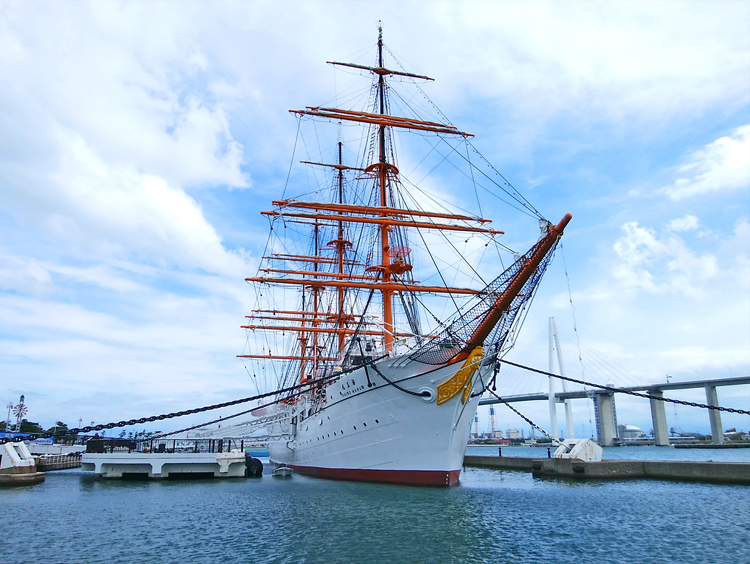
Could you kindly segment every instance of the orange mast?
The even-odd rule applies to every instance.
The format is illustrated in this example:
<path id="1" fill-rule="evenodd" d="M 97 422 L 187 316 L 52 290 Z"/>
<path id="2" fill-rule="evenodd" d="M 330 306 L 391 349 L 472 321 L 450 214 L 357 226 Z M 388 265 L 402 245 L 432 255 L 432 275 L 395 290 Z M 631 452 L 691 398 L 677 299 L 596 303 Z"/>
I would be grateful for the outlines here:
<path id="1" fill-rule="evenodd" d="M 378 67 L 333 62 L 334 64 L 370 71 L 377 76 L 373 113 L 314 106 L 289 112 L 302 116 L 367 124 L 374 127 L 371 143 L 377 142 L 377 155 L 365 169 L 343 165 L 342 143 L 339 139 L 337 164 L 301 161 L 310 165 L 331 167 L 337 171 L 338 202 L 311 202 L 289 199 L 272 201 L 277 211 L 262 211 L 263 215 L 289 222 L 312 225 L 314 232 L 314 255 L 272 253 L 263 259 L 304 263 L 304 269 L 292 264 L 285 268 L 261 268 L 259 276 L 249 277 L 245 281 L 302 286 L 302 311 L 253 310 L 272 315 L 247 316 L 260 321 L 259 325 L 242 325 L 246 329 L 297 332 L 301 348 L 299 356 L 267 355 L 237 355 L 243 358 L 256 358 L 300 361 L 300 379 L 302 383 L 318 375 L 321 362 L 341 361 L 346 351 L 346 338 L 353 335 L 382 336 L 386 354 L 393 351 L 395 337 L 411 337 L 420 332 L 417 322 L 411 325 L 412 333 L 395 333 L 393 298 L 398 292 L 418 292 L 478 295 L 482 290 L 441 286 L 423 286 L 409 276 L 412 266 L 398 252 L 400 247 L 391 248 L 391 240 L 400 241 L 396 227 L 472 233 L 493 237 L 504 232 L 486 227 L 491 220 L 474 216 L 399 208 L 397 198 L 391 197 L 391 183 L 398 183 L 399 168 L 388 162 L 388 145 L 387 128 L 399 128 L 467 137 L 473 136 L 450 125 L 390 115 L 386 97 L 385 76 L 402 76 L 432 81 L 429 77 L 385 69 L 383 61 L 382 27 L 378 29 Z M 552 248 L 570 219 L 569 213 L 557 226 L 550 225 L 547 235 L 535 245 L 533 252 L 481 320 L 454 361 L 464 359 L 486 339 Z M 371 224 L 379 235 L 380 257 L 367 258 L 366 264 L 345 255 L 352 244 L 345 239 L 345 224 Z M 365 321 L 362 315 L 346 314 L 345 309 L 347 289 L 368 289 L 382 294 L 383 325 Z M 378 201 L 374 207 L 344 202 L 344 170 L 360 171 L 357 180 L 373 179 Z M 321 227 L 335 229 L 336 238 L 326 244 L 336 253 L 333 257 L 320 256 L 319 236 Z M 329 335 L 337 341 L 338 357 L 322 357 L 324 346 L 320 346 L 318 337 Z M 327 287 L 337 292 L 324 307 L 328 311 L 321 311 L 321 294 Z M 292 322 L 289 326 L 263 325 L 263 321 Z M 311 295 L 313 304 L 305 303 L 305 297 Z M 312 369 L 305 365 L 308 360 L 312 360 Z M 275 274 L 297 277 L 271 277 Z"/>
<path id="2" fill-rule="evenodd" d="M 341 331 L 338 336 L 338 348 L 340 356 L 344 354 L 345 344 L 345 336 L 344 331 L 346 323 L 346 318 L 344 310 L 345 300 L 345 288 L 338 288 L 338 312 L 339 328 Z M 344 239 L 343 221 L 338 221 L 338 236 L 336 241 L 337 259 L 337 268 L 340 279 L 343 279 L 344 255 L 347 244 L 351 244 Z M 343 144 L 341 140 L 338 141 L 338 181 L 339 205 L 343 205 L 343 165 L 343 153 L 342 155 Z"/>
<path id="3" fill-rule="evenodd" d="M 387 168 L 385 133 L 386 123 L 379 124 L 379 159 L 380 205 L 383 209 L 389 207 L 387 195 Z M 391 353 L 393 346 L 393 334 L 394 330 L 392 306 L 393 290 L 383 288 L 382 293 L 383 301 L 384 333 L 384 344 L 386 353 Z M 381 256 L 383 285 L 388 284 L 391 280 L 389 249 L 389 231 L 391 227 L 384 222 L 381 226 Z M 385 82 L 383 74 L 378 74 L 379 115 L 386 116 L 385 99 Z M 384 68 L 383 55 L 382 28 L 379 28 L 378 47 L 378 60 L 379 68 Z"/>

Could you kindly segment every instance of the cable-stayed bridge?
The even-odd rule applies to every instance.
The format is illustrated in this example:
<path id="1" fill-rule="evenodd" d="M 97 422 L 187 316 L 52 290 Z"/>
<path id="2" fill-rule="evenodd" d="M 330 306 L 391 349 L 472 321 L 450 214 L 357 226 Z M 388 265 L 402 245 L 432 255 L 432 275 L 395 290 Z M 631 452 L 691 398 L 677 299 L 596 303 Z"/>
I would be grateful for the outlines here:
<path id="1" fill-rule="evenodd" d="M 706 379 L 682 382 L 660 383 L 617 388 L 613 391 L 597 389 L 589 390 L 562 391 L 553 393 L 554 403 L 564 403 L 568 400 L 577 399 L 590 399 L 594 401 L 596 417 L 596 425 L 598 440 L 602 446 L 614 446 L 617 437 L 616 415 L 614 393 L 645 392 L 650 396 L 651 414 L 656 445 L 669 446 L 669 438 L 663 394 L 664 391 L 702 388 L 706 390 L 707 406 L 719 407 L 716 387 L 743 385 L 750 384 L 750 376 L 718 379 Z M 549 401 L 550 395 L 546 391 L 508 396 L 502 396 L 502 400 L 493 397 L 480 400 L 479 405 L 493 405 L 499 403 L 510 403 L 534 401 Z M 723 444 L 723 434 L 720 411 L 709 408 L 708 412 L 712 434 L 712 443 Z M 572 436 L 571 428 L 567 435 Z"/>

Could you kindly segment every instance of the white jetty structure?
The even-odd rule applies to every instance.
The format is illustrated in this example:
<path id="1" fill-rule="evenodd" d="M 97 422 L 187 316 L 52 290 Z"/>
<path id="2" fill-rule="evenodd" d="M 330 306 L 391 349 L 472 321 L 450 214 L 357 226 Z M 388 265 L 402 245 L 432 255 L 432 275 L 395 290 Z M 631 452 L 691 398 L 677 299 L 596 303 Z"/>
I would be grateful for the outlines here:
<path id="1" fill-rule="evenodd" d="M 221 453 L 143 453 L 137 452 L 85 453 L 82 458 L 82 471 L 92 471 L 98 476 L 105 478 L 181 478 L 196 477 L 239 478 L 245 477 L 245 453 L 237 451 Z"/>
<path id="2" fill-rule="evenodd" d="M 128 448 L 110 448 L 110 452 L 89 452 L 82 454 L 82 471 L 92 471 L 98 476 L 105 478 L 143 479 L 184 478 L 242 478 L 246 476 L 246 461 L 248 457 L 243 449 L 211 449 L 207 452 L 198 452 L 192 449 L 186 449 L 180 452 L 173 448 L 170 452 L 165 449 L 151 449 L 147 452 L 132 451 Z"/>
<path id="3" fill-rule="evenodd" d="M 24 442 L 19 442 L 0 443 L 0 485 L 29 485 L 39 483 L 44 481 L 46 476 L 44 472 L 38 472 L 35 461 Z"/>

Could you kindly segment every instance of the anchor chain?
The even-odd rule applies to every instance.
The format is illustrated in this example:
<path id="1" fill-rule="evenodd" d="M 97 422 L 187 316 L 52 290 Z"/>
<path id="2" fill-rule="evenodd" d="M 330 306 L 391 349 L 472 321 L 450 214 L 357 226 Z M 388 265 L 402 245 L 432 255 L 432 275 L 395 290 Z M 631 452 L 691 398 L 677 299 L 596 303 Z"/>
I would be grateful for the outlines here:
<path id="1" fill-rule="evenodd" d="M 714 406 L 698 403 L 663 397 L 653 396 L 646 394 L 614 387 L 601 385 L 555 374 L 516 363 L 503 359 L 498 359 L 498 361 L 509 365 L 546 376 L 600 389 L 608 391 L 626 394 L 647 399 L 654 399 L 660 401 L 682 405 L 745 415 L 750 415 L 750 411 L 740 409 L 718 406 Z"/>
<path id="2" fill-rule="evenodd" d="M 31 440 L 111 429 L 170 419 L 214 410 L 241 404 L 276 395 L 294 391 L 333 379 L 338 377 L 342 374 L 333 374 L 315 380 L 313 383 L 305 383 L 253 396 L 207 406 L 152 416 L 69 429 L 55 433 L 51 432 L 31 433 L 23 438 Z M 656 396 L 594 383 L 551 373 L 502 359 L 496 361 L 550 377 L 607 391 L 614 392 L 681 405 L 744 415 L 750 415 L 750 411 L 746 410 L 704 404 Z M 494 396 L 531 425 L 553 441 L 558 441 L 510 405 L 493 391 L 489 390 Z M 421 394 L 404 389 L 386 378 L 374 364 L 370 364 L 387 383 L 399 389 L 412 395 L 421 395 Z M 18 439 L 0 438 L 0 444 L 11 442 Z M 269 404 L 278 403 L 280 399 Z"/>
<path id="3" fill-rule="evenodd" d="M 494 392 L 493 390 L 489 389 L 490 393 L 530 425 L 534 428 L 538 430 L 545 436 L 553 443 L 557 445 L 565 445 L 560 440 L 553 437 L 542 428 L 536 424 L 530 419 L 524 415 L 519 411 Z M 570 451 L 570 447 L 566 447 L 567 450 Z"/>
<path id="4" fill-rule="evenodd" d="M 159 415 L 89 426 L 78 428 L 71 428 L 65 431 L 55 433 L 51 432 L 35 433 L 28 434 L 22 440 L 34 440 L 40 438 L 47 438 L 117 428 L 170 419 L 214 410 L 241 404 L 272 396 L 297 390 L 339 377 L 342 374 L 334 374 L 317 379 L 313 382 L 309 382 L 253 396 L 197 408 L 168 413 Z M 0 438 L 0 444 L 17 441 L 19 438 Z M 284 400 L 279 399 L 268 405 Z"/>

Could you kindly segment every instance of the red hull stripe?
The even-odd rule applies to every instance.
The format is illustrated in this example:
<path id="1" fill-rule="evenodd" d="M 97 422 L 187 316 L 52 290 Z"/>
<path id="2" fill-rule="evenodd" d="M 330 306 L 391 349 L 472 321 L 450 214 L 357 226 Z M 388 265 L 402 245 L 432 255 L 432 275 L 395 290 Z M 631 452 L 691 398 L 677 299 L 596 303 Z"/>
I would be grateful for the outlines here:
<path id="1" fill-rule="evenodd" d="M 328 479 L 386 483 L 406 485 L 443 487 L 458 485 L 461 470 L 443 471 L 411 470 L 354 469 L 328 468 L 292 465 L 294 471 L 304 475 Z"/>

